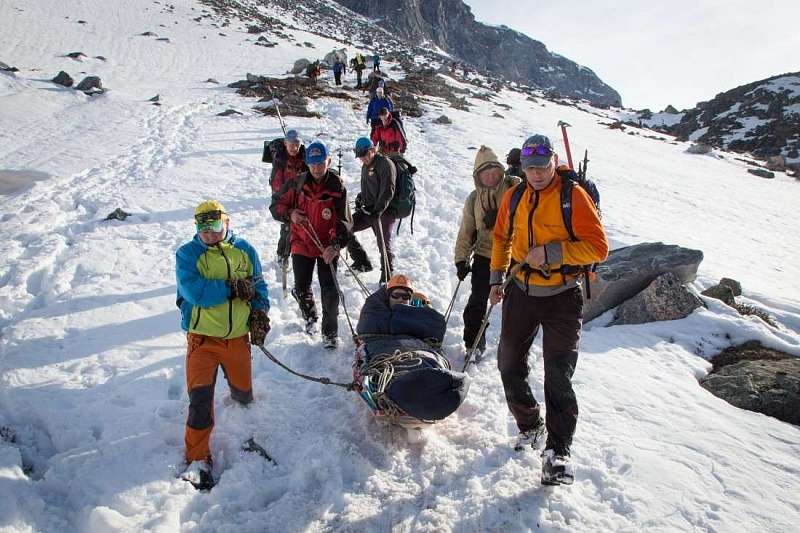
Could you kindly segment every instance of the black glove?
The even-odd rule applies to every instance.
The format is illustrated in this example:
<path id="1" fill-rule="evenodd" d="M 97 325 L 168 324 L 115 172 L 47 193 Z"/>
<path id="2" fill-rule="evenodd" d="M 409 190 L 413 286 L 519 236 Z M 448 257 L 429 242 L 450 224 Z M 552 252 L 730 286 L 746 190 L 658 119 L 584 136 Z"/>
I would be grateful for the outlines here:
<path id="1" fill-rule="evenodd" d="M 457 276 L 460 281 L 463 281 L 471 271 L 469 266 L 466 261 L 460 261 L 455 263 L 457 271 Z"/>
<path id="2" fill-rule="evenodd" d="M 355 200 L 355 209 L 358 210 L 362 208 L 364 204 L 363 205 L 363 200 L 362 195 L 360 192 L 356 195 Z"/>
<path id="3" fill-rule="evenodd" d="M 254 282 L 252 277 L 248 277 L 246 278 L 230 280 L 228 283 L 230 287 L 231 298 L 239 298 L 246 301 L 250 301 L 254 299 L 256 295 Z"/>
<path id="4" fill-rule="evenodd" d="M 252 345 L 263 346 L 266 337 L 271 328 L 269 319 L 266 310 L 261 309 L 251 311 L 250 318 L 250 341 Z"/>

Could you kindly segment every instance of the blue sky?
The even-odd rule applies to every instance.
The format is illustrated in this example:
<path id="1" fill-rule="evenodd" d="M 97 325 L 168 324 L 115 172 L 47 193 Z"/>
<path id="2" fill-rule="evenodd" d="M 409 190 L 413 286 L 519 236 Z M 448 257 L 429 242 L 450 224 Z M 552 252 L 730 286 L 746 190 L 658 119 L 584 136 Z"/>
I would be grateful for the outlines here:
<path id="1" fill-rule="evenodd" d="M 800 71 L 800 0 L 761 0 L 757 2 L 740 0 L 673 0 L 669 2 L 645 2 L 633 0 L 616 0 L 603 3 L 577 0 L 562 0 L 558 2 L 538 2 L 519 0 L 465 0 L 478 21 L 493 24 L 503 24 L 544 43 L 550 50 L 588 67 L 621 94 L 625 106 L 639 109 L 647 107 L 657 112 L 670 103 L 679 109 L 693 107 L 697 102 L 711 99 L 718 93 L 740 85 L 785 72 Z"/>

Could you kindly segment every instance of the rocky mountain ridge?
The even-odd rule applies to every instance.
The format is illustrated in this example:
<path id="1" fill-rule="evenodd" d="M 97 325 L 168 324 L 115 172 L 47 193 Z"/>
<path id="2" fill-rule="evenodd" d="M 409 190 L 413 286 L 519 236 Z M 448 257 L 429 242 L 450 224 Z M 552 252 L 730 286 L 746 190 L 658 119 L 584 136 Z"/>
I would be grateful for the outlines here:
<path id="1" fill-rule="evenodd" d="M 428 43 L 451 55 L 454 59 L 488 75 L 499 76 L 573 98 L 583 99 L 602 107 L 621 105 L 621 97 L 615 90 L 603 82 L 593 71 L 548 50 L 544 44 L 505 26 L 490 26 L 476 21 L 469 7 L 459 0 L 336 0 L 339 4 L 374 21 L 378 25 L 409 42 Z"/>

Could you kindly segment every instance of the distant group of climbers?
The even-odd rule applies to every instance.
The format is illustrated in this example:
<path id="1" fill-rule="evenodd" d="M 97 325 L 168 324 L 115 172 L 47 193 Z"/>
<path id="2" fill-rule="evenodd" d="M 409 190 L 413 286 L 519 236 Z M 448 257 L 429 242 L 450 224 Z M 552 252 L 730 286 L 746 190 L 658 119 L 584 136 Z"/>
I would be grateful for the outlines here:
<path id="1" fill-rule="evenodd" d="M 465 201 L 454 254 L 456 274 L 461 282 L 471 275 L 471 292 L 463 314 L 465 348 L 482 353 L 486 348 L 486 334 L 480 334 L 488 304 L 503 303 L 497 360 L 508 406 L 518 425 L 517 449 L 544 444 L 542 482 L 570 483 L 574 475 L 568 458 L 579 410 L 571 381 L 577 361 L 583 309 L 582 280 L 589 266 L 605 260 L 609 246 L 599 217 L 597 192 L 560 161 L 548 137 L 536 134 L 508 154 L 506 169 L 491 148 L 482 145 L 476 155 L 473 173 L 474 189 Z M 372 130 L 370 135 L 357 138 L 352 151 L 361 164 L 360 190 L 351 214 L 346 185 L 333 167 L 329 147 L 319 140 L 305 146 L 297 129 L 269 143 L 271 214 L 281 225 L 277 254 L 279 260 L 291 260 L 294 277 L 293 297 L 297 300 L 308 335 L 315 335 L 318 316 L 312 284 L 315 267 L 322 300 L 321 332 L 323 348 L 337 348 L 340 293 L 336 279 L 341 249 L 348 249 L 356 272 L 372 271 L 372 264 L 355 234 L 371 228 L 381 254 L 381 290 L 369 297 L 359 320 L 358 335 L 398 334 L 420 338 L 421 322 L 408 325 L 401 316 L 429 317 L 428 326 L 439 322 L 435 312 L 400 311 L 398 304 L 429 308 L 428 299 L 415 293 L 408 277 L 394 275 L 396 259 L 392 244 L 398 220 L 413 210 L 413 182 L 407 182 L 416 170 L 401 156 L 406 150 L 405 131 L 392 116 L 393 106 L 382 85 L 377 85 L 365 117 Z M 204 201 L 195 210 L 196 236 L 177 251 L 178 302 L 187 336 L 187 384 L 190 400 L 186 431 L 186 459 L 200 478 L 212 483 L 208 441 L 213 425 L 213 392 L 218 365 L 222 365 L 235 401 L 252 402 L 250 344 L 262 345 L 270 329 L 268 296 L 257 252 L 230 230 L 230 216 L 218 201 Z M 529 349 L 540 327 L 543 331 L 545 420 L 527 382 Z M 441 345 L 444 330 L 424 344 L 413 344 L 432 369 L 448 365 L 429 346 Z M 395 392 L 409 408 L 429 413 L 432 406 L 400 387 Z M 459 392 L 445 402 L 458 402 L 465 392 L 465 378 L 452 372 L 447 381 Z M 386 325 L 377 325 L 369 309 L 378 309 Z M 372 369 L 368 354 L 359 368 L 366 372 Z"/>

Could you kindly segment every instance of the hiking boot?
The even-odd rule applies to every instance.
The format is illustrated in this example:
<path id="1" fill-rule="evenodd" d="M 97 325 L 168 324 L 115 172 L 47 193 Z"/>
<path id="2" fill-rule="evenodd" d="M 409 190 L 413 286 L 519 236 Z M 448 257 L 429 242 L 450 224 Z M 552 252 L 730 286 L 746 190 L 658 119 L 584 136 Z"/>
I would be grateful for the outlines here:
<path id="1" fill-rule="evenodd" d="M 187 481 L 193 485 L 195 489 L 205 492 L 209 491 L 214 487 L 215 483 L 212 474 L 212 461 L 209 459 L 204 461 L 194 461 L 188 465 L 186 469 L 181 475 L 181 479 Z"/>
<path id="2" fill-rule="evenodd" d="M 317 318 L 308 318 L 305 323 L 305 327 L 304 329 L 306 333 L 311 336 L 315 335 L 317 331 Z"/>
<path id="3" fill-rule="evenodd" d="M 574 470 L 570 458 L 569 452 L 559 451 L 552 449 L 546 449 L 542 454 L 542 466 L 541 483 L 544 485 L 571 485 L 574 481 Z"/>
<path id="4" fill-rule="evenodd" d="M 362 273 L 366 273 L 372 271 L 373 267 L 369 260 L 368 259 L 364 260 L 358 260 L 354 261 L 351 267 L 354 271 Z"/>
<path id="5" fill-rule="evenodd" d="M 514 451 L 520 451 L 529 446 L 534 449 L 540 449 L 544 442 L 545 426 L 543 419 L 539 418 L 538 424 L 531 429 L 525 431 L 521 431 L 518 435 L 514 447 Z"/>
<path id="6" fill-rule="evenodd" d="M 322 345 L 324 349 L 329 350 L 335 350 L 338 346 L 338 337 L 335 333 L 331 335 L 323 335 L 323 340 Z"/>

